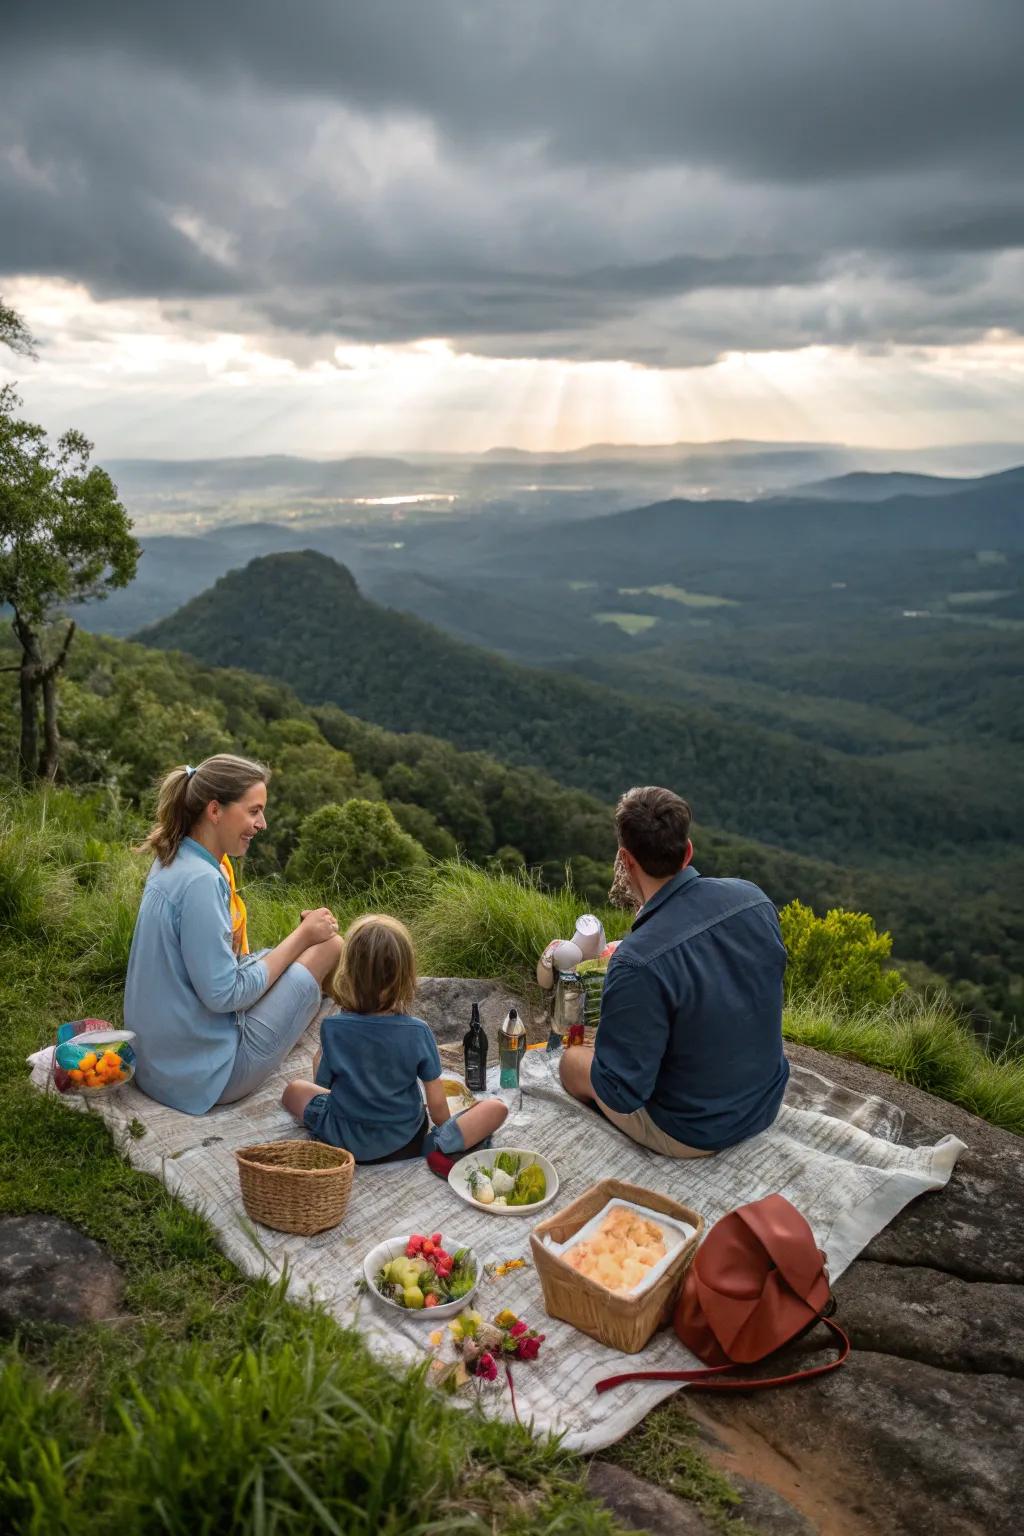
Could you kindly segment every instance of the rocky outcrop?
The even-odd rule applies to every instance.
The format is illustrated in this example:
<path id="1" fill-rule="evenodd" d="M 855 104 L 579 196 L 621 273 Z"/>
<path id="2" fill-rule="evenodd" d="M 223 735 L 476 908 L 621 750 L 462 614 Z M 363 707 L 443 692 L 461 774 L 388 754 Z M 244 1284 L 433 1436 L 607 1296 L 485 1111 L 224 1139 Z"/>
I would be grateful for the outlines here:
<path id="1" fill-rule="evenodd" d="M 1024 1141 L 864 1066 L 793 1047 L 793 1059 L 853 1088 L 885 1097 L 905 1109 L 904 1140 L 923 1143 L 951 1131 L 968 1144 L 946 1189 L 924 1195 L 896 1217 L 836 1283 L 839 1317 L 851 1334 L 855 1351 L 845 1369 L 803 1388 L 736 1396 L 684 1395 L 682 1405 L 701 1425 L 709 1457 L 727 1474 L 773 1490 L 792 1508 L 791 1536 L 805 1536 L 807 1522 L 828 1536 L 977 1536 L 1009 1536 L 1020 1529 L 1019 1491 L 1024 1447 Z M 738 1511 L 757 1529 L 757 1516 L 744 1497 Z"/>

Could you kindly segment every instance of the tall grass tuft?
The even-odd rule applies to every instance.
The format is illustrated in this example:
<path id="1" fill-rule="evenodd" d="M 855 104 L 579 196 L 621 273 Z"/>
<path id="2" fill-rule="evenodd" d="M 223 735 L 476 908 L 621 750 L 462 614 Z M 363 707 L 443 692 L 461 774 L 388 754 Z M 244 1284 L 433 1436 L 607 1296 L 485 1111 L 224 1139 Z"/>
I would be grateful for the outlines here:
<path id="1" fill-rule="evenodd" d="M 119 850 L 93 870 L 91 881 L 79 894 L 67 927 L 67 937 L 71 951 L 69 966 L 74 977 L 84 986 L 123 987 L 134 928 L 146 872 L 145 861 L 126 850 Z"/>
<path id="2" fill-rule="evenodd" d="M 54 860 L 54 839 L 33 813 L 37 806 L 27 799 L 13 799 L 0 810 L 0 931 L 9 940 L 38 941 L 59 930 L 71 906 L 75 883 L 73 877 Z"/>
<path id="3" fill-rule="evenodd" d="M 1024 1057 L 1008 1054 L 995 1059 L 986 1053 L 969 1027 L 945 1003 L 904 993 L 885 1007 L 870 1007 L 851 1013 L 830 995 L 810 995 L 788 1006 L 783 1020 L 786 1038 L 830 1053 L 859 1060 L 1020 1135 L 1024 1135 Z"/>
<path id="4" fill-rule="evenodd" d="M 417 885 L 416 875 L 410 877 L 404 892 L 422 973 L 446 976 L 491 977 L 519 987 L 533 974 L 539 953 L 552 938 L 572 936 L 577 916 L 585 909 L 583 901 L 570 887 L 553 894 L 541 891 L 527 876 L 516 874 L 492 875 L 465 863 L 447 863 L 424 873 Z M 609 910 L 601 913 L 609 938 L 620 936 L 628 926 L 628 919 L 619 911 Z"/>

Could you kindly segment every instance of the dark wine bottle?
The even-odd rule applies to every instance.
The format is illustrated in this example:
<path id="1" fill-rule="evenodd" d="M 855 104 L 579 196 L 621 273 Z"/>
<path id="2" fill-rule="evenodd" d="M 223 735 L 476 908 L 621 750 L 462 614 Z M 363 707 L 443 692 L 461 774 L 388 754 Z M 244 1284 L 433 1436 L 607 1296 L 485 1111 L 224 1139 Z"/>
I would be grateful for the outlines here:
<path id="1" fill-rule="evenodd" d="M 486 1081 L 488 1041 L 480 1022 L 479 1005 L 475 1001 L 472 1005 L 470 1025 L 463 1039 L 466 1086 L 473 1092 L 482 1092 L 486 1090 Z"/>

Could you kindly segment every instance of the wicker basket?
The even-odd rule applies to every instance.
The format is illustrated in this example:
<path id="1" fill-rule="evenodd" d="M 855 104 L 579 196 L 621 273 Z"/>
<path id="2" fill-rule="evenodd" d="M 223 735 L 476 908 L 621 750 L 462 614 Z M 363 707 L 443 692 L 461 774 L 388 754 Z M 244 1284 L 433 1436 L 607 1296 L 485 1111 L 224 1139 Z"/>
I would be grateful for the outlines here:
<path id="1" fill-rule="evenodd" d="M 310 1236 L 338 1225 L 349 1203 L 355 1165 L 351 1152 L 314 1141 L 285 1140 L 241 1148 L 236 1151 L 244 1208 L 250 1219 L 276 1230 Z"/>
<path id="2" fill-rule="evenodd" d="M 605 1179 L 594 1185 L 568 1207 L 540 1223 L 531 1235 L 531 1247 L 548 1315 L 565 1321 L 609 1347 L 633 1355 L 644 1348 L 654 1333 L 669 1321 L 683 1274 L 691 1262 L 703 1232 L 704 1221 L 697 1212 L 661 1194 L 617 1179 Z M 696 1228 L 695 1234 L 678 1249 L 657 1281 L 641 1296 L 617 1295 L 577 1272 L 560 1256 L 544 1245 L 545 1234 L 564 1244 L 613 1198 L 634 1202 L 652 1211 L 679 1219 Z"/>

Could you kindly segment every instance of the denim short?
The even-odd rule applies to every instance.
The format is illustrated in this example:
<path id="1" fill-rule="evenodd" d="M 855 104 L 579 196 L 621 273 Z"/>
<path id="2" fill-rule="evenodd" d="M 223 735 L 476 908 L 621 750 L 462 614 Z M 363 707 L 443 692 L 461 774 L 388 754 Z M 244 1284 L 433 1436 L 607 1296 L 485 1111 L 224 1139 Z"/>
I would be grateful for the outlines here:
<path id="1" fill-rule="evenodd" d="M 464 1138 L 456 1115 L 439 1126 L 430 1126 L 426 1116 L 411 1140 L 385 1155 L 369 1159 L 356 1158 L 357 1163 L 364 1166 L 411 1159 L 427 1155 L 435 1149 L 451 1156 L 465 1151 Z M 323 1120 L 331 1096 L 326 1092 L 313 1097 L 307 1104 L 303 1117 L 303 1122 L 313 1139 L 329 1142 L 330 1138 L 322 1133 Z"/>

